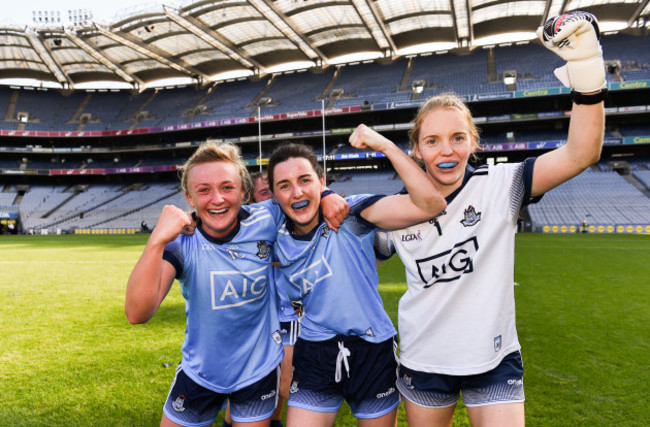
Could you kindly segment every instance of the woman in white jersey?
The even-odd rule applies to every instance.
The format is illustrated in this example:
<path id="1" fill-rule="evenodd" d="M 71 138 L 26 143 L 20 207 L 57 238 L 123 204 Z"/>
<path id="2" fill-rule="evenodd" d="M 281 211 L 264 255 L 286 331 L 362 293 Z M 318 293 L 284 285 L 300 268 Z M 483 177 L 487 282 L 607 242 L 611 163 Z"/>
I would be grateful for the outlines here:
<path id="1" fill-rule="evenodd" d="M 161 426 L 199 426 L 212 424 L 225 399 L 230 400 L 233 424 L 266 427 L 275 408 L 278 391 L 278 368 L 283 357 L 282 339 L 278 320 L 274 285 L 267 279 L 271 260 L 270 251 L 285 216 L 274 201 L 244 206 L 250 193 L 250 178 L 236 146 L 232 144 L 203 143 L 183 167 L 182 186 L 197 221 L 196 232 L 189 234 L 180 233 L 193 222 L 191 216 L 174 205 L 165 206 L 139 260 L 134 268 L 128 281 L 125 308 L 126 316 L 131 323 L 145 323 L 155 314 L 175 279 L 179 280 L 185 302 L 187 320 L 182 351 L 182 359 L 163 409 Z"/>
<path id="2" fill-rule="evenodd" d="M 436 187 L 446 198 L 448 204 L 444 212 L 431 220 L 408 228 L 379 235 L 376 248 L 384 258 L 397 251 L 406 268 L 408 290 L 399 302 L 400 364 L 397 385 L 405 401 L 405 409 L 410 427 L 450 426 L 461 391 L 472 425 L 524 426 L 523 367 L 515 324 L 514 284 L 514 240 L 518 215 L 522 206 L 535 201 L 546 192 L 577 175 L 599 159 L 603 141 L 605 81 L 604 68 L 595 16 L 581 12 L 567 14 L 554 19 L 546 29 L 548 37 L 538 31 L 546 46 L 569 62 L 558 76 L 573 87 L 573 102 L 567 144 L 555 150 L 520 163 L 483 166 L 472 170 L 467 161 L 479 147 L 479 136 L 468 108 L 456 95 L 444 94 L 427 100 L 419 110 L 410 133 L 413 153 L 421 161 Z"/>

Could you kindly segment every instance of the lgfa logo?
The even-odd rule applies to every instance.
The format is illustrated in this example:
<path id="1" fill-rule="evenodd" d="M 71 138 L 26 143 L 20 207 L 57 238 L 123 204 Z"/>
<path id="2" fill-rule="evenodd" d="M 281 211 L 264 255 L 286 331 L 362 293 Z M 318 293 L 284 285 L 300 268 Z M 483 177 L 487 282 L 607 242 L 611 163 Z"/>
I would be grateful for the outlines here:
<path id="1" fill-rule="evenodd" d="M 401 236 L 401 240 L 402 242 L 421 241 L 421 233 L 419 229 L 416 233 L 406 234 Z"/>

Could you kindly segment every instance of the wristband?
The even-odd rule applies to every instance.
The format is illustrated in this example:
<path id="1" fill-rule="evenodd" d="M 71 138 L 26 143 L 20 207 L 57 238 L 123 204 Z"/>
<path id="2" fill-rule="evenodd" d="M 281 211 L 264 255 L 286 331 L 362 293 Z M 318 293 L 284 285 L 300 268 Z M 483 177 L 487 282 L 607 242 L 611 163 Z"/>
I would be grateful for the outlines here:
<path id="1" fill-rule="evenodd" d="M 592 105 L 597 104 L 605 100 L 608 91 L 607 88 L 603 88 L 599 93 L 587 95 L 581 93 L 574 90 L 572 90 L 570 96 L 572 101 L 577 104 Z"/>
<path id="2" fill-rule="evenodd" d="M 336 193 L 334 191 L 329 189 L 325 189 L 321 194 L 321 199 L 331 194 L 332 194 Z"/>

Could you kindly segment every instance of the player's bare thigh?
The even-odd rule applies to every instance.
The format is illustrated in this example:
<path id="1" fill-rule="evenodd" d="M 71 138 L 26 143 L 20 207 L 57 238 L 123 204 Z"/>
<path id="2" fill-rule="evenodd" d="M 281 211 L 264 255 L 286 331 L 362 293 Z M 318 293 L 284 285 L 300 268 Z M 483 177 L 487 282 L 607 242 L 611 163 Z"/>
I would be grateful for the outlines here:
<path id="1" fill-rule="evenodd" d="M 490 426 L 509 427 L 523 427 L 525 424 L 525 411 L 523 402 L 515 402 L 472 407 L 467 407 L 469 417 L 473 427 L 486 427 Z"/>

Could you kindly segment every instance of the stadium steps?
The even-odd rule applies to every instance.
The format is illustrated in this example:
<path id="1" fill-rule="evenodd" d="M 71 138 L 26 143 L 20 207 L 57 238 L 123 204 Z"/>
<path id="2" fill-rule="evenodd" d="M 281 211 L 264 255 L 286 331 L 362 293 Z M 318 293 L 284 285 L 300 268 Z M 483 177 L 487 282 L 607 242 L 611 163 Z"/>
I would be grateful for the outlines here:
<path id="1" fill-rule="evenodd" d="M 500 80 L 499 76 L 497 74 L 496 55 L 493 47 L 492 49 L 488 49 L 487 64 L 487 72 L 488 82 L 496 82 Z"/>
<path id="2" fill-rule="evenodd" d="M 207 112 L 204 104 L 205 100 L 211 96 L 212 90 L 216 85 L 215 84 L 212 88 L 208 89 L 204 95 L 193 105 L 189 108 L 187 113 L 188 117 L 184 123 L 187 124 L 191 122 L 196 116 L 201 114 Z"/>
<path id="3" fill-rule="evenodd" d="M 18 98 L 20 90 L 14 90 L 11 95 L 8 107 L 7 108 L 4 120 L 7 121 L 12 121 L 14 118 L 15 111 Z"/>
<path id="4" fill-rule="evenodd" d="M 342 70 L 342 67 L 338 67 L 334 73 L 331 79 L 324 89 L 318 97 L 317 99 L 320 100 L 327 100 L 330 92 L 339 77 Z"/>
<path id="5" fill-rule="evenodd" d="M 408 85 L 411 76 L 411 72 L 413 68 L 413 65 L 414 57 L 409 58 L 409 59 L 405 70 L 399 85 L 398 88 L 398 92 L 401 92 L 409 90 Z"/>
<path id="6" fill-rule="evenodd" d="M 138 212 L 161 201 L 174 196 L 179 193 L 179 190 L 175 190 L 171 192 L 135 209 L 133 209 L 103 220 L 93 224 L 86 228 L 94 228 L 106 223 L 113 221 L 122 217 L 124 217 L 133 213 Z"/>
<path id="7" fill-rule="evenodd" d="M 631 174 L 627 175 L 622 175 L 623 178 L 632 185 L 645 195 L 646 197 L 650 198 L 650 190 L 641 182 L 634 176 Z"/>
<path id="8" fill-rule="evenodd" d="M 83 112 L 84 109 L 92 97 L 92 93 L 87 93 L 87 94 L 84 98 L 75 112 L 68 122 L 69 123 L 77 123 L 79 122 L 79 118 Z"/>
<path id="9" fill-rule="evenodd" d="M 257 115 L 257 107 L 260 100 L 268 90 L 275 81 L 277 75 L 272 75 L 265 86 L 261 89 L 259 93 L 255 96 L 245 108 L 253 108 L 253 113 L 252 111 L 251 117 Z"/>
<path id="10" fill-rule="evenodd" d="M 157 91 L 153 91 L 150 97 L 145 100 L 132 115 L 131 120 L 132 118 L 133 122 L 129 127 L 129 131 L 133 129 L 138 125 L 141 120 L 145 118 L 145 115 L 141 114 L 146 106 L 154 100 L 158 93 Z"/>
<path id="11" fill-rule="evenodd" d="M 121 193 L 115 197 L 104 201 L 95 206 L 80 212 L 77 212 L 70 216 L 63 218 L 52 223 L 41 226 L 40 228 L 46 228 L 44 229 L 50 228 L 65 222 L 73 220 L 75 218 L 84 216 L 88 213 L 93 211 L 109 203 L 122 197 L 125 193 Z"/>
<path id="12" fill-rule="evenodd" d="M 45 219 L 58 210 L 77 196 L 77 195 L 76 191 L 75 193 L 71 195 L 66 199 L 62 202 L 44 214 L 41 218 Z"/>

